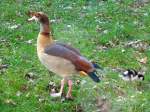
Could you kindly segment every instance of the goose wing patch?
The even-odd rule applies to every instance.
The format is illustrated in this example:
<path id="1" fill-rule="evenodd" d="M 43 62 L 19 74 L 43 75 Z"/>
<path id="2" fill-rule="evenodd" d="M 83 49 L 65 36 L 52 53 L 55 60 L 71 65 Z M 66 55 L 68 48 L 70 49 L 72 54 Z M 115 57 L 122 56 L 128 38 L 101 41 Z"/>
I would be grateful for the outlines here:
<path id="1" fill-rule="evenodd" d="M 51 45 L 45 48 L 44 52 L 49 55 L 60 57 L 65 59 L 68 60 L 73 63 L 76 69 L 76 70 L 81 71 L 83 71 L 88 72 L 93 70 L 94 68 L 91 62 L 90 62 L 85 58 L 80 55 L 79 55 L 75 52 L 68 48 L 63 45 L 56 44 L 52 44 L 54 45 Z"/>

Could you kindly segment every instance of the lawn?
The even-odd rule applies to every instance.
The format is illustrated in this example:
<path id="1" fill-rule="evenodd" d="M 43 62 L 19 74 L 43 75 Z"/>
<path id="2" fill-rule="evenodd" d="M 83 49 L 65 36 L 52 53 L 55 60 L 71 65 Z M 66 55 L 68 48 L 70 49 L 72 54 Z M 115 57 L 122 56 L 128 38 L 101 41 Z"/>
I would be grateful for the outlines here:
<path id="1" fill-rule="evenodd" d="M 0 34 L 0 112 L 150 112 L 150 59 L 150 2 L 147 0 L 4 0 L 0 2 L 0 19 L 1 23 L 0 28 L 1 29 Z M 60 98 L 51 98 L 47 86 L 50 81 L 55 82 L 57 87 L 59 88 L 61 78 L 46 70 L 46 68 L 39 62 L 36 51 L 36 41 L 39 30 L 39 23 L 31 23 L 27 22 L 28 17 L 27 14 L 28 11 L 44 11 L 49 17 L 51 22 L 51 26 L 53 30 L 53 35 L 54 39 L 60 42 L 66 43 L 80 49 L 81 53 L 89 59 L 98 63 L 105 69 L 102 71 L 98 71 L 102 77 L 102 81 L 97 84 L 87 77 L 80 76 L 75 78 L 73 91 L 74 101 L 64 101 Z M 117 76 L 122 73 L 122 71 L 129 68 L 132 68 L 145 73 L 145 80 L 143 81 L 125 82 Z M 33 75 L 32 80 L 26 76 Z M 77 83 L 78 79 L 80 83 Z M 66 86 L 65 90 L 67 90 Z"/>

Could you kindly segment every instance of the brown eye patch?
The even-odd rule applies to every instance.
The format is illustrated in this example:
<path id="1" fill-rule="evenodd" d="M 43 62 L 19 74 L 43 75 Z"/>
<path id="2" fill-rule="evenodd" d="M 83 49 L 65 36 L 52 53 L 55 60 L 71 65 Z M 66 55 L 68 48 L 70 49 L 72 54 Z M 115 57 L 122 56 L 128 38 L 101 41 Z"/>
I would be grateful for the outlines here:
<path id="1" fill-rule="evenodd" d="M 37 13 L 33 14 L 38 18 L 42 15 L 38 13 Z"/>
<path id="2" fill-rule="evenodd" d="M 37 12 L 28 11 L 26 14 L 31 17 L 36 16 L 38 19 L 41 15 L 41 14 Z"/>

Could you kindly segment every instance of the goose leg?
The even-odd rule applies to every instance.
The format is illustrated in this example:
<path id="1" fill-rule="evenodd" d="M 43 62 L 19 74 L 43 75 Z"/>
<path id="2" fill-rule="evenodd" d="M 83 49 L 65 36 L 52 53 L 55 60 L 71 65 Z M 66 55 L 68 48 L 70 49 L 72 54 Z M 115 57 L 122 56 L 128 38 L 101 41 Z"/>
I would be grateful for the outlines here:
<path id="1" fill-rule="evenodd" d="M 65 79 L 62 79 L 61 82 L 61 86 L 59 94 L 60 92 L 61 96 L 64 88 L 65 80 Z"/>
<path id="2" fill-rule="evenodd" d="M 66 97 L 68 99 L 73 99 L 72 96 L 72 84 L 73 86 L 72 80 L 68 80 L 68 87 L 69 85 L 68 91 Z"/>
<path id="3" fill-rule="evenodd" d="M 51 96 L 54 97 L 61 97 L 64 87 L 65 81 L 65 79 L 62 79 L 61 81 L 61 85 L 60 92 L 58 93 L 52 93 Z"/>

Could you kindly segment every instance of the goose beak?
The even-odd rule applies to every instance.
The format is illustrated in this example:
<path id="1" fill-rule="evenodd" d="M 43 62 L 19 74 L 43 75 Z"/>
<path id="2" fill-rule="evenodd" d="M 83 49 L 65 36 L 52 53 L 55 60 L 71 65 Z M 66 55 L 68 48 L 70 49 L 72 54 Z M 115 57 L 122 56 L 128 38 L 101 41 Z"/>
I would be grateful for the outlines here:
<path id="1" fill-rule="evenodd" d="M 38 20 L 39 19 L 35 16 L 34 16 L 30 18 L 29 17 L 28 22 L 35 21 L 37 22 Z"/>

